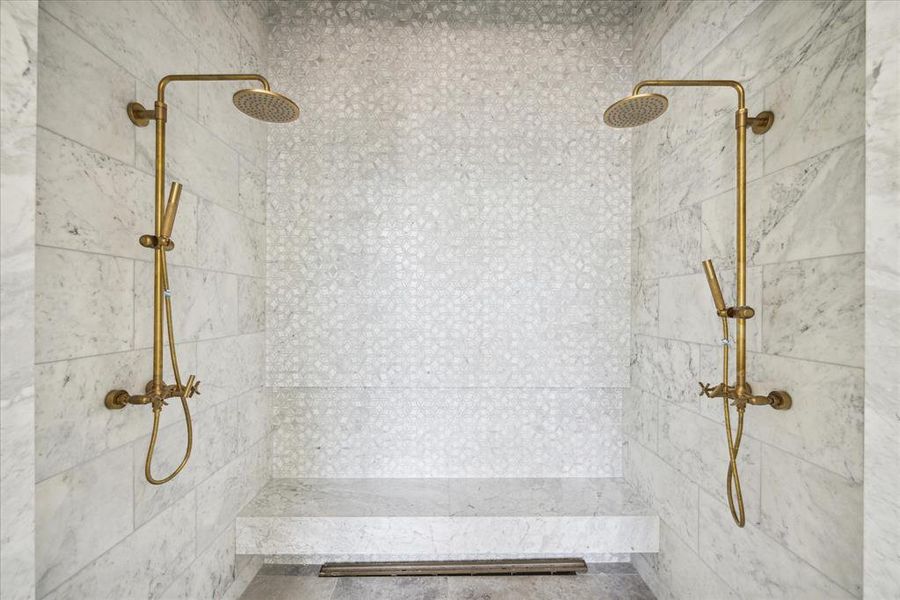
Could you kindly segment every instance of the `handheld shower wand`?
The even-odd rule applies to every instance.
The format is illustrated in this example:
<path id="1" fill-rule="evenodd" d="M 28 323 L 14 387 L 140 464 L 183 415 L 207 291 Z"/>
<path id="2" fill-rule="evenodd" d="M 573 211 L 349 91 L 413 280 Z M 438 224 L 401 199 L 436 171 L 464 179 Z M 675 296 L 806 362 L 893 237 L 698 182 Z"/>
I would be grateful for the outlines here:
<path id="1" fill-rule="evenodd" d="M 133 395 L 119 388 L 108 392 L 105 398 L 106 407 L 117 411 L 131 404 L 152 404 L 153 424 L 145 464 L 145 477 L 150 484 L 159 485 L 170 481 L 184 469 L 190 457 L 193 444 L 193 429 L 188 400 L 199 392 L 199 381 L 191 374 L 186 382 L 182 382 L 177 355 L 172 314 L 172 293 L 169 282 L 167 253 L 176 247 L 171 237 L 179 204 L 182 187 L 180 183 L 172 183 L 167 203 L 163 203 L 165 180 L 165 151 L 167 108 L 165 97 L 166 88 L 173 81 L 258 81 L 262 87 L 240 90 L 233 95 L 233 104 L 247 115 L 263 121 L 283 123 L 295 120 L 299 117 L 299 107 L 287 97 L 270 90 L 268 81 L 259 74 L 189 74 L 164 76 L 157 86 L 157 98 L 153 111 L 136 102 L 127 104 L 127 114 L 134 125 L 145 128 L 152 119 L 156 122 L 155 177 L 155 233 L 142 235 L 138 240 L 141 245 L 154 251 L 153 371 L 152 378 L 145 386 L 145 393 Z M 187 442 L 182 462 L 168 475 L 159 479 L 153 477 L 151 467 L 158 436 L 161 410 L 167 405 L 166 399 L 177 397 L 181 400 L 187 431 Z M 175 383 L 167 386 L 163 379 L 163 320 L 165 325 L 170 357 Z"/>

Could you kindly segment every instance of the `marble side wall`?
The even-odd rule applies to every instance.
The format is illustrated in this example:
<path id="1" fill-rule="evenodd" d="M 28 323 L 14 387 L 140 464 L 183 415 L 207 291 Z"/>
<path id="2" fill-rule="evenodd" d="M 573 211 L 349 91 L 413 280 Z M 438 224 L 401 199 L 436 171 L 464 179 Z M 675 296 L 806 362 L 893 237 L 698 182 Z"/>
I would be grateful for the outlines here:
<path id="1" fill-rule="evenodd" d="M 577 0 L 551 3 L 442 0 L 417 3 L 378 0 L 364 3 L 278 3 L 271 53 L 272 76 L 279 87 L 300 99 L 304 117 L 297 128 L 272 129 L 269 174 L 267 381 L 277 389 L 273 474 L 282 477 L 439 477 L 620 476 L 622 463 L 621 402 L 628 380 L 629 173 L 628 134 L 598 126 L 601 111 L 630 80 L 631 3 Z"/>
<path id="2" fill-rule="evenodd" d="M 897 366 L 900 362 L 900 214 L 900 43 L 900 4 L 888 0 L 868 1 L 866 7 L 866 165 L 866 260 L 865 264 L 866 324 L 865 350 L 866 382 L 865 392 L 864 589 L 866 599 L 900 597 L 900 477 L 896 474 L 900 460 L 900 384 Z"/>
<path id="3" fill-rule="evenodd" d="M 235 84 L 172 83 L 168 91 L 168 177 L 185 184 L 173 238 L 170 275 L 182 372 L 199 374 L 203 393 L 192 401 L 195 437 L 192 457 L 185 471 L 169 484 L 154 487 L 144 480 L 143 465 L 152 421 L 149 407 L 132 407 L 112 413 L 102 403 L 109 388 L 141 389 L 150 377 L 152 255 L 136 241 L 153 226 L 153 127 L 135 128 L 125 114 L 126 103 L 135 100 L 152 107 L 157 79 L 172 72 L 265 72 L 268 40 L 263 4 L 251 1 L 123 2 L 47 0 L 40 3 L 37 157 L 36 402 L 36 589 L 38 598 L 226 598 L 239 596 L 260 562 L 236 558 L 234 520 L 238 511 L 268 479 L 270 403 L 261 386 L 264 370 L 265 182 L 267 126 L 243 116 L 230 105 Z M 183 417 L 177 402 L 164 409 L 154 472 L 167 473 L 181 458 L 185 441 Z"/>
<path id="4" fill-rule="evenodd" d="M 0 3 L 0 175 L 0 341 L 0 488 L 0 597 L 11 600 L 28 600 L 34 598 L 35 570 L 34 533 L 35 529 L 34 374 L 34 333 L 36 126 L 38 0 L 15 0 Z"/>
<path id="5" fill-rule="evenodd" d="M 662 522 L 660 553 L 635 557 L 636 566 L 660 599 L 785 598 L 796 599 L 857 598 L 863 594 L 863 420 L 864 376 L 865 167 L 868 148 L 865 126 L 865 3 L 851 0 L 763 2 L 758 0 L 710 1 L 640 1 L 634 28 L 636 79 L 682 78 L 735 79 L 745 83 L 749 111 L 774 110 L 777 122 L 765 136 L 748 135 L 748 301 L 757 311 L 749 326 L 748 378 L 757 392 L 786 388 L 795 398 L 788 413 L 750 406 L 739 460 L 747 515 L 746 527 L 737 529 L 729 514 L 725 495 L 726 449 L 721 402 L 698 398 L 696 381 L 720 381 L 719 326 L 701 267 L 702 259 L 713 258 L 726 296 L 734 297 L 734 92 L 726 89 L 661 89 L 671 100 L 666 115 L 632 132 L 632 322 L 632 387 L 622 409 L 627 443 L 624 474 L 659 511 Z"/>

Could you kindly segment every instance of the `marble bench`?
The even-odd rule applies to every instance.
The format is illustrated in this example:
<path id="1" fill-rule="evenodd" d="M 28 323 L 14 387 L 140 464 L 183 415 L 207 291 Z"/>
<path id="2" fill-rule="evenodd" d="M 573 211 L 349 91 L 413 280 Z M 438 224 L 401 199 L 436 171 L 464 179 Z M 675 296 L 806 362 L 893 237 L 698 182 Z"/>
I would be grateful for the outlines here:
<path id="1" fill-rule="evenodd" d="M 272 479 L 236 518 L 237 554 L 261 555 L 283 562 L 319 563 L 327 561 L 420 560 L 583 556 L 588 562 L 628 561 L 630 553 L 658 552 L 659 520 L 621 478 L 488 479 L 431 479 Z"/>

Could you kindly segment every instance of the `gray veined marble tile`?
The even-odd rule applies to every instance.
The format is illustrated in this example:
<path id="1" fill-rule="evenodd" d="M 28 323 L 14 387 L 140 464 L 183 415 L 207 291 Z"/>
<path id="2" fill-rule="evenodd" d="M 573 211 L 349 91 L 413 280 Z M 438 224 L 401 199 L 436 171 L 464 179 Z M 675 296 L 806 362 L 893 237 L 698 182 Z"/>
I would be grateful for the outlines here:
<path id="1" fill-rule="evenodd" d="M 629 443 L 626 464 L 626 480 L 638 490 L 642 496 L 649 500 L 651 508 L 659 513 L 661 524 L 667 524 L 692 548 L 697 548 L 698 524 L 698 485 L 668 462 L 669 457 L 662 458 L 656 454 L 656 449 L 650 450 L 638 444 Z"/>
<path id="2" fill-rule="evenodd" d="M 258 169 L 242 158 L 240 162 L 239 201 L 240 212 L 249 218 L 262 223 L 266 222 L 266 209 L 267 195 L 266 174 L 264 170 Z"/>
<path id="3" fill-rule="evenodd" d="M 700 515 L 700 558 L 735 590 L 754 589 L 762 597 L 788 600 L 798 598 L 848 599 L 856 597 L 837 585 L 824 574 L 783 546 L 776 544 L 754 524 L 748 523 L 736 536 L 734 524 L 726 506 L 705 492 L 701 492 Z M 734 556 L 742 556 L 741 562 L 733 560 Z M 751 569 L 746 568 L 748 564 L 755 566 Z"/>
<path id="4" fill-rule="evenodd" d="M 198 556 L 169 586 L 160 597 L 164 600 L 195 600 L 201 598 L 224 598 L 226 590 L 235 582 L 235 567 L 236 563 L 234 530 L 233 526 L 226 529 L 204 549 L 198 548 Z"/>
<path id="5" fill-rule="evenodd" d="M 153 179 L 129 165 L 83 146 L 41 127 L 38 131 L 37 242 L 44 245 L 109 254 L 120 255 L 147 260 L 152 257 L 152 253 L 137 243 L 139 235 L 151 231 L 153 226 Z"/>
<path id="6" fill-rule="evenodd" d="M 657 570 L 659 579 L 666 587 L 665 594 L 658 593 L 659 598 L 709 598 L 735 600 L 739 597 L 717 573 L 705 563 L 677 532 L 663 522 L 660 529 L 660 551 L 657 557 Z"/>
<path id="7" fill-rule="evenodd" d="M 658 420 L 658 399 L 654 396 L 631 387 L 626 393 L 623 410 L 623 431 L 626 436 L 631 436 L 649 449 L 656 449 L 657 444 Z"/>
<path id="8" fill-rule="evenodd" d="M 178 476 L 166 485 L 156 486 L 147 482 L 144 473 L 145 459 L 149 441 L 149 434 L 133 443 L 134 501 L 134 517 L 136 526 L 141 526 L 189 493 L 193 493 L 198 484 L 230 462 L 237 454 L 236 428 L 237 420 L 234 406 L 226 403 L 217 410 L 205 410 L 193 419 L 194 445 L 189 462 Z M 171 402 L 165 410 L 176 415 L 176 422 L 160 430 L 152 467 L 153 477 L 161 478 L 174 470 L 182 460 L 186 445 L 185 427 L 180 402 Z"/>
<path id="9" fill-rule="evenodd" d="M 689 6 L 662 38 L 660 43 L 663 71 L 667 77 L 676 78 L 682 77 L 709 53 L 717 44 L 724 39 L 754 10 L 761 4 L 761 0 L 729 0 L 715 3 L 693 2 Z"/>
<path id="10" fill-rule="evenodd" d="M 763 305 L 763 351 L 767 353 L 854 366 L 863 366 L 863 254 L 854 254 L 766 266 L 764 270 Z"/>
<path id="11" fill-rule="evenodd" d="M 697 344 L 674 340 L 649 337 L 641 335 L 634 337 L 632 364 L 633 385 L 641 390 L 655 395 L 669 402 L 683 404 L 696 410 L 698 405 L 696 382 L 699 378 L 700 358 L 700 350 Z"/>
<path id="12" fill-rule="evenodd" d="M 208 130 L 183 112 L 178 112 L 173 108 L 169 112 L 167 131 L 167 178 L 183 183 L 185 192 L 189 192 L 203 199 L 234 210 L 238 207 L 239 185 L 239 162 L 237 153 Z M 152 174 L 154 167 L 155 139 L 151 132 L 141 128 L 137 134 L 135 162 L 138 168 Z M 199 225 L 201 233 L 214 225 L 204 221 L 201 214 Z"/>
<path id="13" fill-rule="evenodd" d="M 864 130 L 865 110 L 864 27 L 858 28 L 837 40 L 783 75 L 765 90 L 766 108 L 775 112 L 779 119 L 765 137 L 765 172 L 770 173 L 814 155 L 857 138 Z"/>
<path id="14" fill-rule="evenodd" d="M 203 403 L 212 406 L 258 387 L 264 363 L 264 336 L 260 333 L 256 333 L 202 341 L 198 343 L 196 372 L 199 380 L 204 381 Z"/>
<path id="15" fill-rule="evenodd" d="M 2 84 L 2 100 L 0 104 L 0 198 L 0 325 L 0 480 L 0 529 L 3 533 L 0 549 L 0 597 L 33 598 L 35 585 L 34 479 L 35 467 L 34 422 L 34 335 L 35 139 L 38 26 L 38 7 L 36 2 L 0 3 L 0 25 L 2 41 L 0 60 L 0 80 Z"/>
<path id="16" fill-rule="evenodd" d="M 764 451 L 762 473 L 762 515 L 760 528 L 802 557 L 843 587 L 857 595 L 861 595 L 863 587 L 863 532 L 862 525 L 863 503 L 863 486 L 771 447 L 766 447 Z"/>
<path id="17" fill-rule="evenodd" d="M 221 337 L 238 334 L 238 277 L 232 274 L 173 266 L 168 269 L 176 342 L 182 342 Z M 139 349 L 152 347 L 153 287 L 153 264 L 140 262 L 135 264 L 135 288 L 134 292 L 135 326 L 134 346 Z M 189 370 L 194 365 L 185 365 Z"/>
<path id="18" fill-rule="evenodd" d="M 716 315 L 714 305 L 705 276 L 699 274 L 660 279 L 659 332 L 663 337 L 705 344 L 718 344 L 723 336 L 721 321 Z M 762 295 L 763 283 L 763 269 L 750 267 L 747 271 L 746 304 L 756 309 L 756 316 L 746 323 L 748 350 L 759 350 L 761 340 L 763 305 Z M 717 266 L 716 271 L 727 306 L 735 306 L 735 274 L 733 270 L 722 269 Z M 736 326 L 731 321 L 729 335 L 733 340 L 736 336 Z"/>
<path id="19" fill-rule="evenodd" d="M 254 333 L 264 331 L 266 322 L 266 280 L 258 278 L 238 277 L 238 327 L 240 333 Z"/>
<path id="20" fill-rule="evenodd" d="M 159 596 L 186 564 L 190 563 L 195 554 L 194 536 L 195 496 L 190 493 L 145 524 L 112 549 L 106 552 L 46 596 L 47 600 L 65 600 L 71 598 L 154 598 Z M 154 557 L 149 561 L 135 561 L 134 556 Z"/>
<path id="21" fill-rule="evenodd" d="M 133 284 L 133 261 L 129 260 L 74 251 L 38 247 L 36 254 L 36 363 L 67 358 L 120 351 L 130 349 L 133 325 L 131 289 Z"/>
<path id="22" fill-rule="evenodd" d="M 134 127 L 127 118 L 123 109 L 133 98 L 135 82 L 130 74 L 42 10 L 39 15 L 40 77 L 38 81 L 38 124 L 59 134 L 128 164 L 134 161 Z M 104 127 L 96 127 L 95 123 L 103 123 Z M 76 112 L 81 118 L 71 118 Z"/>
<path id="23" fill-rule="evenodd" d="M 200 203 L 198 219 L 199 229 L 198 238 L 200 263 L 203 268 L 259 277 L 265 275 L 265 232 L 264 225 L 243 217 L 236 213 L 205 200 Z"/>
<path id="24" fill-rule="evenodd" d="M 703 72 L 705 78 L 726 78 L 739 80 L 751 91 L 760 91 L 785 74 L 793 71 L 811 56 L 815 55 L 832 42 L 863 23 L 865 3 L 845 0 L 819 0 L 812 2 L 791 0 L 776 2 L 764 2 L 743 21 L 704 61 Z M 730 114 L 734 112 L 733 96 L 724 91 L 708 95 L 704 110 L 708 114 Z M 751 111 L 764 109 L 760 103 L 748 103 Z"/>
<path id="25" fill-rule="evenodd" d="M 101 3 L 81 0 L 73 2 L 52 0 L 41 5 L 44 9 L 105 55 L 113 58 L 118 64 L 139 81 L 137 98 L 130 98 L 140 102 L 146 107 L 150 107 L 155 99 L 157 81 L 165 75 L 173 73 L 195 73 L 198 69 L 196 53 L 187 40 L 171 27 L 152 2 L 124 3 Z M 197 108 L 196 89 L 193 84 L 175 84 L 167 90 L 166 100 L 172 109 L 196 116 Z M 132 124 L 128 121 L 122 104 L 116 117 L 132 128 Z M 154 36 L 145 35 L 148 25 L 153 28 Z"/>
<path id="26" fill-rule="evenodd" d="M 724 428 L 721 424 L 679 407 L 664 403 L 660 405 L 659 424 L 659 451 L 661 456 L 707 491 L 727 510 L 726 489 L 725 485 L 728 465 L 728 449 Z M 739 474 L 742 486 L 747 523 L 758 523 L 760 516 L 760 488 L 761 443 L 746 436 L 741 444 L 738 460 Z M 737 427 L 734 410 L 732 414 L 733 427 Z M 711 400 L 718 403 L 721 408 L 721 400 Z"/>
<path id="27" fill-rule="evenodd" d="M 747 248 L 749 265 L 757 265 L 860 252 L 863 247 L 864 157 L 863 142 L 861 138 L 750 182 L 748 189 L 747 229 L 748 233 Z M 734 266 L 734 209 L 733 194 L 725 193 L 702 204 L 703 255 L 713 258 L 718 268 Z"/>
<path id="28" fill-rule="evenodd" d="M 111 411 L 102 404 L 105 394 L 112 389 L 126 389 L 135 393 L 143 388 L 151 376 L 151 354 L 148 349 L 51 362 L 36 366 L 35 442 L 36 446 L 36 479 L 40 481 L 58 473 L 146 435 L 148 426 L 146 419 L 135 411 Z M 195 364 L 196 349 L 192 344 L 179 345 L 179 356 L 183 366 Z M 176 415 L 174 410 L 163 411 L 161 422 L 163 426 L 174 422 Z M 172 382 L 171 370 L 167 367 L 164 372 L 165 380 Z"/>
<path id="29" fill-rule="evenodd" d="M 767 394 L 770 390 L 783 389 L 792 395 L 793 403 L 791 411 L 753 410 L 751 426 L 748 422 L 747 435 L 795 455 L 853 481 L 861 481 L 863 473 L 863 369 L 750 352 L 748 356 L 748 380 L 757 394 Z M 701 356 L 704 378 L 717 375 L 721 369 L 720 349 L 704 347 Z M 704 415 L 722 422 L 721 405 L 704 403 Z"/>
<path id="30" fill-rule="evenodd" d="M 80 570 L 132 532 L 133 524 L 131 509 L 133 498 L 130 450 L 126 447 L 111 452 L 43 481 L 36 486 L 36 538 L 37 594 L 43 596 Z"/>

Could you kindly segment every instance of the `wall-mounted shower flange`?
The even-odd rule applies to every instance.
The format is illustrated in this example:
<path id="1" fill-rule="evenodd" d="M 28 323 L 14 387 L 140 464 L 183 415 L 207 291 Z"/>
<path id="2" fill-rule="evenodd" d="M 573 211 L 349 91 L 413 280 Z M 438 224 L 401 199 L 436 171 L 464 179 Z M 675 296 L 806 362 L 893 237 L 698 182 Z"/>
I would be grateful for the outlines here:
<path id="1" fill-rule="evenodd" d="M 775 120 L 775 114 L 771 111 L 762 111 L 755 117 L 748 117 L 746 120 L 751 130 L 755 134 L 763 134 L 770 130 Z"/>
<path id="2" fill-rule="evenodd" d="M 127 113 L 129 118 L 134 125 L 140 127 L 146 127 L 153 116 L 153 111 L 149 111 L 143 107 L 143 105 L 137 102 L 131 102 L 127 104 Z"/>

